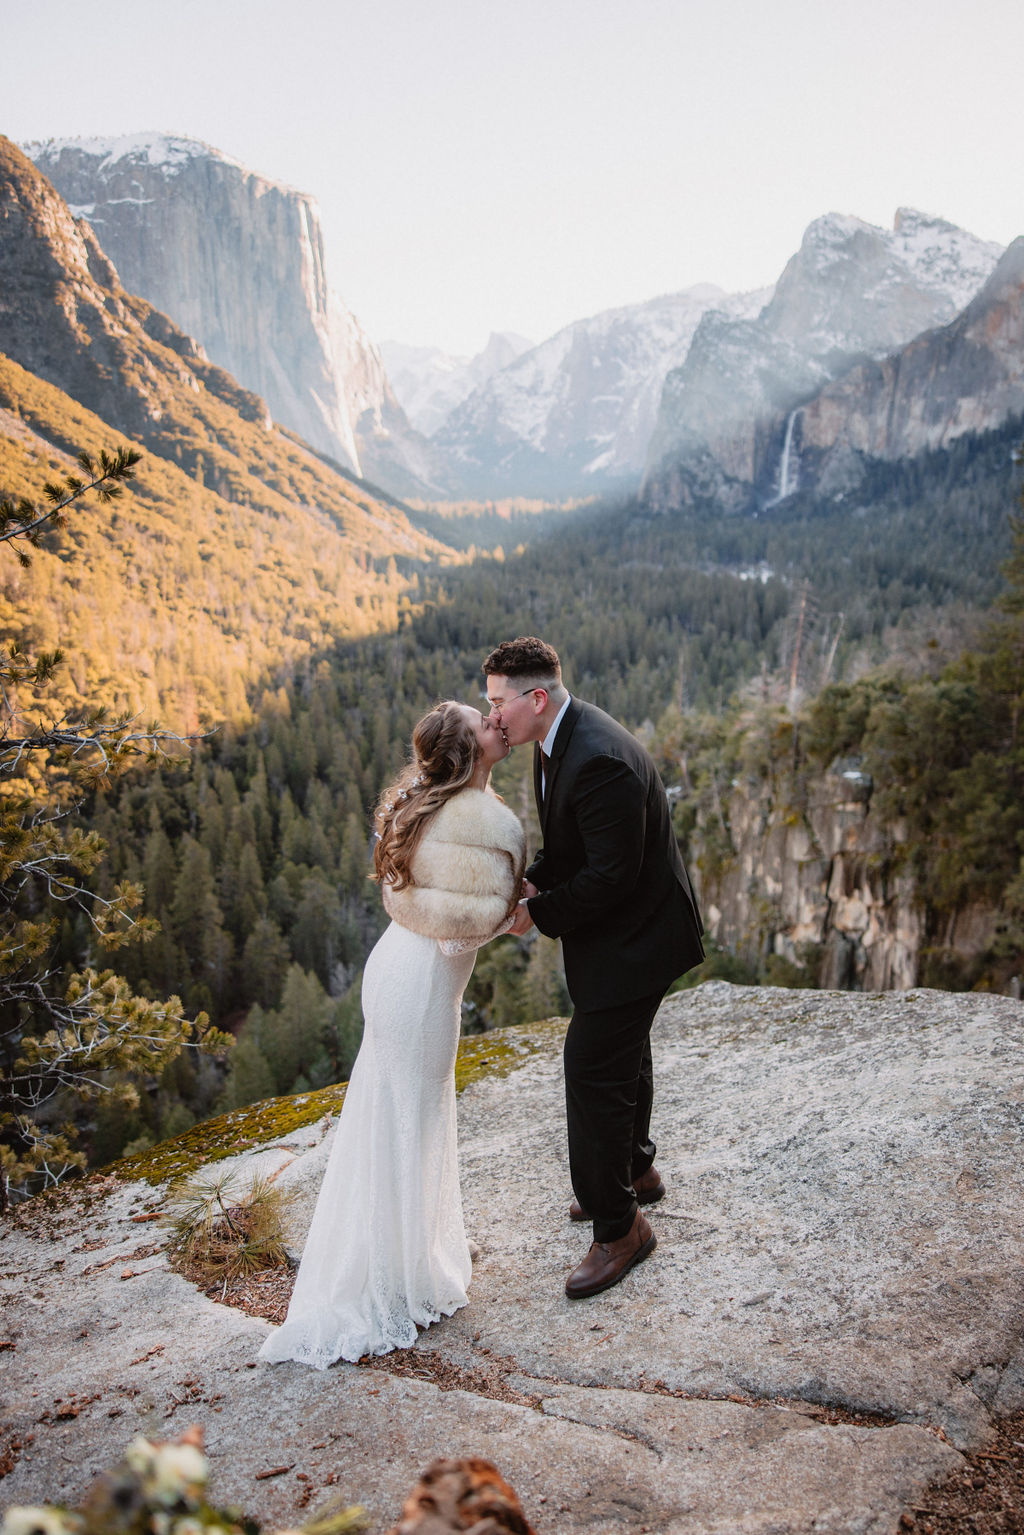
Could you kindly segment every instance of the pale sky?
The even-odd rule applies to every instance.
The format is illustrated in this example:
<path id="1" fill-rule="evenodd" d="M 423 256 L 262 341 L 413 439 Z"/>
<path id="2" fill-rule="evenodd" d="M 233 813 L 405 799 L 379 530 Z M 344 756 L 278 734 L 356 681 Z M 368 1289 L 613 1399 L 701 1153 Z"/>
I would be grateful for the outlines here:
<path id="1" fill-rule="evenodd" d="M 731 291 L 773 282 L 813 218 L 833 209 L 888 226 L 898 205 L 921 208 L 1004 244 L 1024 232 L 1024 169 L 1022 165 L 1024 6 L 1019 0 L 569 0 L 83 0 L 0 0 L 4 73 L 2 132 L 15 139 L 169 131 L 202 139 L 263 174 L 315 195 L 322 211 L 330 282 L 373 337 L 475 353 L 493 330 L 515 330 L 537 342 L 574 319 L 709 280 Z"/>

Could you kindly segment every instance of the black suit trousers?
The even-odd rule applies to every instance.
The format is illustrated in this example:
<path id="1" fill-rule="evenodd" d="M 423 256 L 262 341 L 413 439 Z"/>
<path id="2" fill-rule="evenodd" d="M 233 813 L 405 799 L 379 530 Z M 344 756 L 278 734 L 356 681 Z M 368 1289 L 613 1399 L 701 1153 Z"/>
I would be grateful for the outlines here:
<path id="1" fill-rule="evenodd" d="M 571 1180 L 577 1198 L 593 1220 L 595 1241 L 611 1242 L 629 1233 L 638 1206 L 631 1184 L 653 1164 L 656 1149 L 649 1136 L 654 1083 L 649 1032 L 664 992 L 602 1010 L 575 1010 L 569 1025 L 563 1051 Z"/>

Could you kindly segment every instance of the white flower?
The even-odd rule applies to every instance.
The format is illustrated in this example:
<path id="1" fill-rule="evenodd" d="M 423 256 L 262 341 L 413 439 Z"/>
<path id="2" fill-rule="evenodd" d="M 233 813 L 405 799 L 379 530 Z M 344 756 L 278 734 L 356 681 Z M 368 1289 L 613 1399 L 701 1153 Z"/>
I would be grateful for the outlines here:
<path id="1" fill-rule="evenodd" d="M 125 1453 L 125 1460 L 131 1470 L 142 1476 L 149 1474 L 154 1466 L 157 1454 L 156 1448 L 143 1435 L 138 1435 L 132 1440 Z"/>
<path id="2" fill-rule="evenodd" d="M 56 1508 L 44 1506 L 9 1507 L 0 1528 L 0 1535 L 67 1535 L 78 1528 L 78 1522 L 75 1517 Z"/>
<path id="3" fill-rule="evenodd" d="M 171 1506 L 180 1501 L 195 1502 L 196 1490 L 204 1488 L 207 1478 L 207 1461 L 203 1453 L 193 1445 L 164 1444 L 157 1451 L 151 1479 L 147 1479 L 146 1492 L 160 1505 Z"/>

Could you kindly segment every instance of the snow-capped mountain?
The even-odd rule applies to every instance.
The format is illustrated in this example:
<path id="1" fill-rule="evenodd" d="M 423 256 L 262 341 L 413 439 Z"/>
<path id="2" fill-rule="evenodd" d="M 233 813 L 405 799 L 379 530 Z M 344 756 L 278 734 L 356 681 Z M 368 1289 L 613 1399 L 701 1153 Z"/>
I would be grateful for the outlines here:
<path id="1" fill-rule="evenodd" d="M 713 495 L 736 506 L 779 498 L 796 489 L 787 420 L 794 409 L 866 357 L 881 357 L 902 347 L 921 332 L 951 322 L 985 283 L 1002 254 L 1002 247 L 981 240 L 950 223 L 901 208 L 890 231 L 854 218 L 831 213 L 811 224 L 796 255 L 788 262 L 770 301 L 755 320 L 735 320 L 713 313 L 701 320 L 685 362 L 667 376 L 648 456 L 643 493 L 653 505 L 674 506 L 696 494 Z"/>
<path id="2" fill-rule="evenodd" d="M 428 448 L 411 429 L 390 388 L 380 353 L 330 286 L 318 209 L 312 198 L 255 174 L 237 161 L 192 138 L 145 134 L 117 139 L 54 140 L 26 145 L 25 150 L 79 217 L 86 218 L 127 289 L 147 299 L 203 345 L 209 357 L 266 400 L 274 417 L 350 470 L 376 480 L 399 493 L 423 490 L 430 477 Z"/>
<path id="3" fill-rule="evenodd" d="M 771 289 L 733 296 L 708 283 L 640 304 L 615 309 L 573 323 L 503 368 L 455 409 L 431 440 L 448 458 L 453 487 L 470 494 L 583 494 L 634 484 L 642 469 L 666 373 L 685 359 L 699 321 L 712 309 L 736 319 L 757 314 L 771 295 Z"/>
<path id="4" fill-rule="evenodd" d="M 954 322 L 919 335 L 899 351 L 877 361 L 863 362 L 829 385 L 791 416 L 790 459 L 797 458 L 808 483 L 831 494 L 853 488 L 859 481 L 865 460 L 906 458 L 949 445 L 966 432 L 980 433 L 1000 426 L 1010 417 L 1024 415 L 1024 237 L 1012 243 L 983 287 Z"/>
<path id="5" fill-rule="evenodd" d="M 511 363 L 523 353 L 533 347 L 534 343 L 512 332 L 492 332 L 484 349 L 471 357 L 455 356 L 435 347 L 417 347 L 394 341 L 381 342 L 381 352 L 394 393 L 414 428 L 426 436 L 433 434 L 456 407 L 494 374 Z"/>

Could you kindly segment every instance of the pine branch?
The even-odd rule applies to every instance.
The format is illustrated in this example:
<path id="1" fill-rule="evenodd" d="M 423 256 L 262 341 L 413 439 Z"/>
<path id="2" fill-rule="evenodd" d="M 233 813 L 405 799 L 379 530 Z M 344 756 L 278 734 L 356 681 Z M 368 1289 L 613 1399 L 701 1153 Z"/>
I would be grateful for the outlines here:
<path id="1" fill-rule="evenodd" d="M 124 482 L 134 478 L 135 466 L 142 457 L 137 450 L 122 446 L 112 456 L 102 449 L 97 462 L 85 451 L 78 455 L 79 463 L 90 478 L 86 480 L 69 473 L 59 480 L 48 482 L 44 487 L 44 495 L 51 504 L 48 510 L 42 512 L 26 498 L 0 500 L 0 543 L 11 542 L 22 537 L 33 547 L 38 547 L 42 530 L 48 525 L 55 527 L 66 527 L 65 510 L 72 502 L 95 490 L 101 502 L 108 502 L 121 495 Z M 14 553 L 23 566 L 30 564 L 30 556 L 20 547 Z"/>

